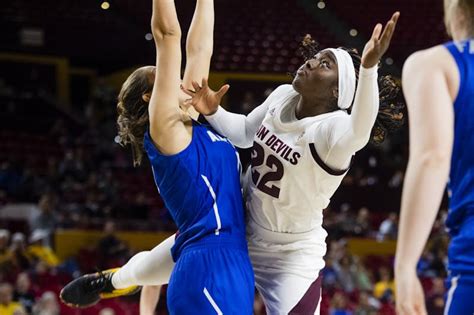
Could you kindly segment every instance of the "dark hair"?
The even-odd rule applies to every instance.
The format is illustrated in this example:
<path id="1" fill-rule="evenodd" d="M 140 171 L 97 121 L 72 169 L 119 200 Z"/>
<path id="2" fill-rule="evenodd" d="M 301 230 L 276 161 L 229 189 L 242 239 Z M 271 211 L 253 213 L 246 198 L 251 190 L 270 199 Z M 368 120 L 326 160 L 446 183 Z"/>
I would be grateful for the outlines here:
<path id="1" fill-rule="evenodd" d="M 153 84 L 150 80 L 147 68 L 139 68 L 132 73 L 123 84 L 120 92 L 118 96 L 117 112 L 118 114 L 117 123 L 119 139 L 119 143 L 123 146 L 130 145 L 132 149 L 134 167 L 140 165 L 143 158 L 144 149 L 143 145 L 144 135 L 149 125 L 148 104 L 143 98 L 143 94 L 152 92 Z"/>
<path id="2" fill-rule="evenodd" d="M 379 100 L 380 98 L 379 110 L 376 121 L 371 133 L 371 142 L 375 144 L 381 144 L 385 139 L 388 133 L 400 129 L 404 122 L 404 116 L 403 112 L 405 104 L 401 87 L 401 80 L 389 75 L 379 77 L 378 83 L 379 87 Z M 313 58 L 320 50 L 319 45 L 316 41 L 312 39 L 311 35 L 307 34 L 302 41 L 299 49 L 298 54 L 304 58 L 305 62 Z M 357 82 L 359 77 L 359 70 L 361 63 L 361 57 L 355 48 L 338 47 L 347 51 L 350 55 L 353 61 L 356 74 Z"/>

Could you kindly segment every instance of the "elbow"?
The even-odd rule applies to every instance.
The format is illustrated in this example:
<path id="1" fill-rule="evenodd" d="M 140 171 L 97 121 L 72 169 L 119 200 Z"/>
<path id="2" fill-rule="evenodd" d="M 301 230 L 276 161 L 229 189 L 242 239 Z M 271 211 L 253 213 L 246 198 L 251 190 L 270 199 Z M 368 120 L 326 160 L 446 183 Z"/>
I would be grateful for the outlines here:
<path id="1" fill-rule="evenodd" d="M 180 27 L 178 23 L 175 23 L 163 21 L 157 21 L 157 19 L 156 18 L 152 18 L 151 28 L 154 39 L 158 42 L 167 39 L 176 39 L 181 40 L 181 31 Z"/>
<path id="2" fill-rule="evenodd" d="M 213 45 L 212 41 L 209 43 L 205 41 L 198 42 L 198 43 L 194 42 L 190 42 L 188 41 L 186 45 L 186 55 L 190 58 L 204 58 L 211 59 L 213 54 Z"/>
<path id="3" fill-rule="evenodd" d="M 410 161 L 417 163 L 418 167 L 425 168 L 441 170 L 444 170 L 449 173 L 449 169 L 451 161 L 451 150 L 444 150 L 440 148 L 430 148 L 432 149 L 423 150 L 423 152 L 410 156 Z"/>

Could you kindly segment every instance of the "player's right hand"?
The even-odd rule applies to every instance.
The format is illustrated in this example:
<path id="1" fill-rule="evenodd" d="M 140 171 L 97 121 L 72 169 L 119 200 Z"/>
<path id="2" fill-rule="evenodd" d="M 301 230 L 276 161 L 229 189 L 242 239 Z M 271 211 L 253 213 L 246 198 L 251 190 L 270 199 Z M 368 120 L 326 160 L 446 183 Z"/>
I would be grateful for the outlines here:
<path id="1" fill-rule="evenodd" d="M 416 270 L 412 270 L 410 271 L 406 271 L 396 272 L 395 283 L 396 281 L 396 311 L 398 315 L 427 315 L 427 312 L 425 304 L 425 299 L 423 289 L 421 283 L 416 274 Z"/>
<path id="2" fill-rule="evenodd" d="M 190 105 L 194 107 L 200 114 L 205 115 L 210 115 L 214 114 L 217 110 L 221 102 L 222 98 L 227 92 L 229 90 L 230 86 L 226 84 L 220 88 L 217 92 L 211 89 L 208 85 L 207 79 L 203 78 L 201 86 L 195 81 L 191 82 L 194 88 L 194 91 L 185 89 L 182 85 L 181 88 L 187 95 L 191 96 L 191 98 L 185 101 L 185 105 Z"/>

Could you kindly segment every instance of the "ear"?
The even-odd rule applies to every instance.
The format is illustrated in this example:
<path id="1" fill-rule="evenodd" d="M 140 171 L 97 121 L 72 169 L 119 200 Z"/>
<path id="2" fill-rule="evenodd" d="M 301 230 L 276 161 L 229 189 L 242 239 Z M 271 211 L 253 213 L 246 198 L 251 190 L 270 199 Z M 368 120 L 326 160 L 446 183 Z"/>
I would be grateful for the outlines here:
<path id="1" fill-rule="evenodd" d="M 147 103 L 151 102 L 150 101 L 151 95 L 151 93 L 147 92 L 149 93 L 146 93 L 142 95 L 142 99 Z"/>

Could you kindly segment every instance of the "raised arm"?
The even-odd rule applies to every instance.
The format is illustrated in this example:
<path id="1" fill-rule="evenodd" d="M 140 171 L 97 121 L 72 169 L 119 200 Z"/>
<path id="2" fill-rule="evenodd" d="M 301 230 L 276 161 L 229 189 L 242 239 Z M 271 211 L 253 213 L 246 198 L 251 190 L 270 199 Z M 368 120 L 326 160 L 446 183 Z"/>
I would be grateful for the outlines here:
<path id="1" fill-rule="evenodd" d="M 336 169 L 346 169 L 352 156 L 366 145 L 370 139 L 371 131 L 375 123 L 379 109 L 379 92 L 377 78 L 377 66 L 381 58 L 388 48 L 400 14 L 396 12 L 387 24 L 382 34 L 382 24 L 377 24 L 374 30 L 371 38 L 365 47 L 362 56 L 358 83 L 351 114 L 344 119 L 334 120 L 331 125 L 327 143 L 320 142 L 317 148 L 318 152 L 323 158 L 324 162 Z"/>
<path id="2" fill-rule="evenodd" d="M 455 93 L 451 91 L 448 82 L 456 82 L 459 87 L 459 76 L 456 72 L 456 65 L 454 60 L 444 47 L 439 46 L 430 50 L 416 53 L 409 58 L 405 64 L 402 77 L 409 115 L 410 141 L 410 155 L 403 190 L 395 266 L 395 273 L 397 288 L 397 309 L 399 314 L 426 314 L 422 288 L 416 274 L 416 266 L 428 238 L 438 211 L 448 179 L 453 142 L 454 124 L 453 104 L 458 87 Z"/>
<path id="3" fill-rule="evenodd" d="M 191 140 L 191 134 L 186 127 L 183 121 L 183 115 L 179 107 L 181 52 L 180 47 L 181 31 L 176 12 L 174 0 L 153 0 L 153 10 L 151 26 L 156 45 L 157 53 L 157 65 L 153 89 L 149 106 L 150 132 L 151 137 L 158 150 L 165 154 L 174 154 L 178 153 L 188 146 Z"/>
<path id="4" fill-rule="evenodd" d="M 208 78 L 209 74 L 210 64 L 213 51 L 214 25 L 214 0 L 197 0 L 196 6 L 192 22 L 188 33 L 186 45 L 186 65 L 182 84 L 187 89 L 192 89 L 192 81 L 198 81 L 204 78 Z M 197 119 L 199 114 L 191 105 L 187 110 L 193 119 Z"/>

